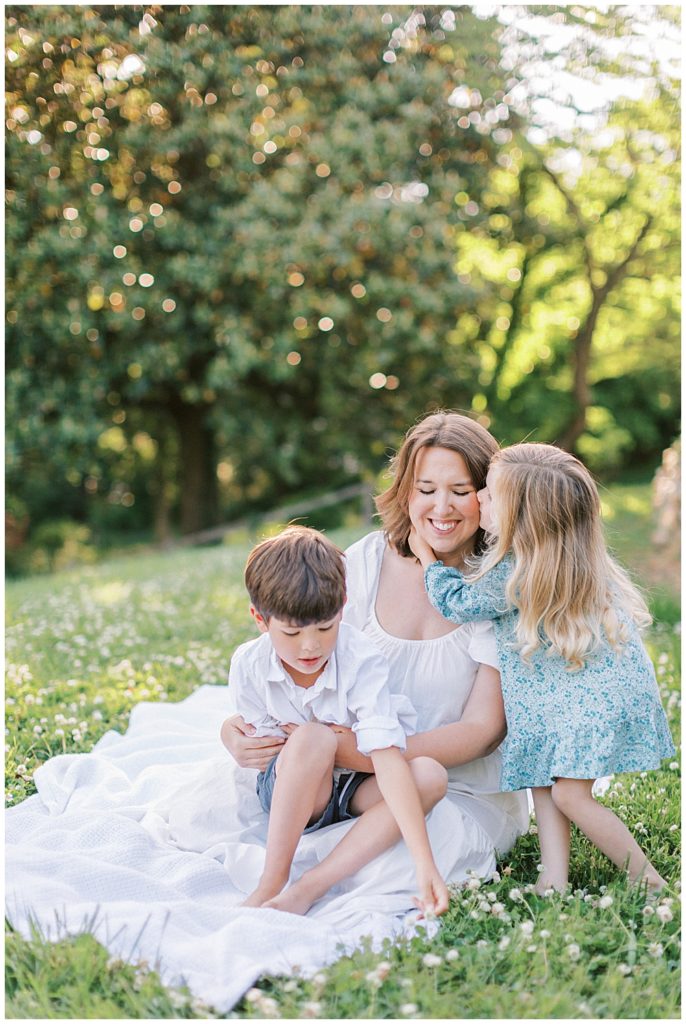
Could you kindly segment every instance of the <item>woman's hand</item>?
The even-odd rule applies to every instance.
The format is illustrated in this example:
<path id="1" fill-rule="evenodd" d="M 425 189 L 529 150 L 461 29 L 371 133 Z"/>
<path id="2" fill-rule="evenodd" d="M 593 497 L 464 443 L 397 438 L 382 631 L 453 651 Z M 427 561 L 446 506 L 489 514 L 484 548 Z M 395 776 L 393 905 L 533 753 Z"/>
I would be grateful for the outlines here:
<path id="1" fill-rule="evenodd" d="M 421 563 L 423 568 L 436 561 L 436 557 L 435 553 L 428 543 L 424 539 L 420 537 L 414 526 L 412 525 L 408 539 L 408 545 L 415 556 Z"/>
<path id="2" fill-rule="evenodd" d="M 370 773 L 374 773 L 374 768 L 370 758 L 360 753 L 357 747 L 357 741 L 352 729 L 344 726 L 330 725 L 329 727 L 337 734 L 337 749 L 334 766 L 339 768 Z"/>
<path id="3" fill-rule="evenodd" d="M 285 742 L 283 738 L 271 736 L 259 738 L 254 736 L 255 728 L 251 725 L 246 723 L 240 715 L 234 715 L 223 722 L 221 729 L 221 740 L 238 765 L 243 768 L 252 768 L 261 771 L 265 770 L 275 755 L 279 754 Z"/>

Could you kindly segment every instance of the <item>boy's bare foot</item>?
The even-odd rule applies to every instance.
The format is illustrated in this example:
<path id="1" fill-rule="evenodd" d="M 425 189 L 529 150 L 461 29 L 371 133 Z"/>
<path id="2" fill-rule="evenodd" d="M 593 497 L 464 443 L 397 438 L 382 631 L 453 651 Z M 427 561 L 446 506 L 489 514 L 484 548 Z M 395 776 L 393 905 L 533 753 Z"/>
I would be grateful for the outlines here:
<path id="1" fill-rule="evenodd" d="M 263 906 L 293 914 L 304 915 L 322 894 L 309 885 L 303 877 L 274 898 L 267 901 Z"/>
<path id="2" fill-rule="evenodd" d="M 243 901 L 238 905 L 242 907 L 262 907 L 265 903 L 278 894 L 279 890 L 262 888 L 258 887 Z"/>

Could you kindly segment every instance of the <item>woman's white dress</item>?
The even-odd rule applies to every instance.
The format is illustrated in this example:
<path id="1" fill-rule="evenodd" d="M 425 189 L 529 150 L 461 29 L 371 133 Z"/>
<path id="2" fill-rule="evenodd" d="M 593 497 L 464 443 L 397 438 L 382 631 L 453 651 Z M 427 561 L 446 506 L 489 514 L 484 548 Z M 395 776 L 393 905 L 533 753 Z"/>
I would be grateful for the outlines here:
<path id="1" fill-rule="evenodd" d="M 409 698 L 418 714 L 417 732 L 424 732 L 459 720 L 470 693 L 480 663 L 499 667 L 493 628 L 490 622 L 478 622 L 461 626 L 439 638 L 430 640 L 408 640 L 388 634 L 378 622 L 375 607 L 382 562 L 386 548 L 385 536 L 379 531 L 368 535 L 350 547 L 346 553 L 348 597 L 343 619 L 366 633 L 389 660 L 391 667 L 391 688 Z M 450 769 L 447 797 L 431 817 L 429 825 L 432 842 L 440 841 L 433 818 L 440 817 L 440 830 L 450 836 L 450 849 L 440 866 L 451 882 L 464 878 L 464 866 L 471 858 L 474 869 L 485 875 L 494 866 L 493 849 L 506 853 L 529 823 L 525 794 L 499 793 L 501 753 L 497 750 L 488 756 Z"/>
<path id="2" fill-rule="evenodd" d="M 370 937 L 373 943 L 404 934 L 416 891 L 412 861 L 401 843 L 332 889 L 304 918 L 271 910 L 239 908 L 238 904 L 258 881 L 264 861 L 267 820 L 255 792 L 256 770 L 239 768 L 221 746 L 218 727 L 232 710 L 226 686 L 203 686 L 178 704 L 140 703 L 133 709 L 127 734 L 108 731 L 90 753 L 54 756 L 35 773 L 37 793 L 8 812 L 6 822 L 6 913 L 12 925 L 29 938 L 35 925 L 51 940 L 85 931 L 94 935 L 115 956 L 156 966 L 166 984 L 187 984 L 195 995 L 225 1012 L 262 973 L 311 972 Z M 395 685 L 415 702 L 421 730 L 459 720 L 480 660 L 494 665 L 494 645 L 489 624 L 461 627 L 441 639 L 416 643 L 388 636 L 376 623 L 373 608 L 384 543 L 381 534 L 372 534 L 350 548 L 348 561 L 350 595 L 345 617 L 368 633 L 391 660 Z M 505 852 L 527 823 L 523 794 L 497 794 L 498 753 L 451 772 L 448 796 L 429 814 L 428 827 L 437 863 L 447 881 L 462 881 L 470 869 L 485 877 L 495 866 L 494 848 Z M 344 822 L 302 837 L 290 877 L 295 878 L 326 856 L 353 822 Z"/>

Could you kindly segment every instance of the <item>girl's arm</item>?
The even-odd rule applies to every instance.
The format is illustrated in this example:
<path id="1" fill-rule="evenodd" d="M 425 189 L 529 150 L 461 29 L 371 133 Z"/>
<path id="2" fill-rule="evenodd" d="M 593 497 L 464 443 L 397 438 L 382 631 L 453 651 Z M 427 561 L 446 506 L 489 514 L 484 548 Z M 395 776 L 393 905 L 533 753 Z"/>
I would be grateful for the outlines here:
<path id="1" fill-rule="evenodd" d="M 395 746 L 372 751 L 371 757 L 381 795 L 395 818 L 414 862 L 419 890 L 418 906 L 423 911 L 441 915 L 447 910 L 449 901 L 448 890 L 435 864 L 426 828 L 424 813 L 412 774 L 400 750 Z"/>
<path id="2" fill-rule="evenodd" d="M 497 748 L 506 735 L 507 729 L 498 671 L 490 666 L 481 663 L 460 721 L 409 736 L 404 756 L 406 760 L 425 755 L 430 756 L 448 768 L 463 764 L 485 756 Z M 350 770 L 373 772 L 374 767 L 370 758 L 359 753 L 355 736 L 352 731 L 335 725 L 334 730 L 338 735 L 336 766 Z"/>
<path id="3" fill-rule="evenodd" d="M 424 578 L 427 594 L 432 605 L 448 620 L 461 623 L 496 618 L 508 611 L 508 603 L 505 591 L 507 581 L 511 568 L 507 560 L 501 561 L 476 582 L 467 582 L 459 570 L 446 566 L 438 560 L 430 546 L 412 528 L 409 538 L 409 545 L 424 569 Z"/>

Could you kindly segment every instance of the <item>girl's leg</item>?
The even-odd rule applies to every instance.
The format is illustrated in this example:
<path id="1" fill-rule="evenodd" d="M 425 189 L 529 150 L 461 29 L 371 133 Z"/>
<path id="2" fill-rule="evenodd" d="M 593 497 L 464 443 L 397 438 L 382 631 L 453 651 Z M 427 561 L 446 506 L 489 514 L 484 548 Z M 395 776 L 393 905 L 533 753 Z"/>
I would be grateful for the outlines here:
<path id="1" fill-rule="evenodd" d="M 336 883 L 354 873 L 397 842 L 400 837 L 400 831 L 386 804 L 381 798 L 375 779 L 369 778 L 359 787 L 351 804 L 354 813 L 360 813 L 360 817 L 327 857 L 277 897 L 267 902 L 267 906 L 292 913 L 303 914 Z M 428 757 L 418 757 L 409 762 L 425 815 L 445 796 L 447 788 L 447 772 L 438 762 Z"/>
<path id="2" fill-rule="evenodd" d="M 548 889 L 564 890 L 568 882 L 569 853 L 570 843 L 570 820 L 556 807 L 551 794 L 551 787 L 532 788 L 543 870 L 534 889 L 540 896 Z"/>
<path id="3" fill-rule="evenodd" d="M 317 723 L 308 723 L 299 727 L 286 741 L 276 763 L 276 778 L 270 812 L 264 870 L 257 887 L 241 905 L 256 908 L 281 891 L 288 881 L 292 860 L 303 830 L 311 820 L 316 820 L 326 808 L 332 793 L 332 775 L 336 750 L 336 735 L 327 726 Z"/>
<path id="4" fill-rule="evenodd" d="M 646 857 L 623 822 L 608 808 L 598 803 L 592 796 L 593 780 L 558 779 L 552 788 L 552 797 L 558 809 L 577 825 L 600 850 L 619 867 L 625 869 L 632 881 L 646 881 L 649 889 L 656 891 L 662 888 L 666 883 Z"/>

